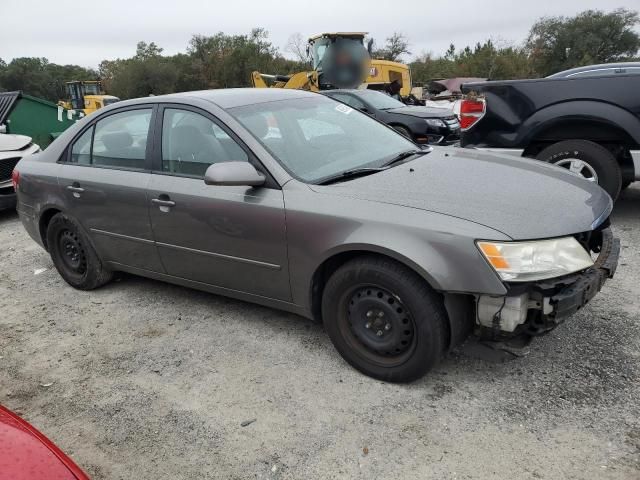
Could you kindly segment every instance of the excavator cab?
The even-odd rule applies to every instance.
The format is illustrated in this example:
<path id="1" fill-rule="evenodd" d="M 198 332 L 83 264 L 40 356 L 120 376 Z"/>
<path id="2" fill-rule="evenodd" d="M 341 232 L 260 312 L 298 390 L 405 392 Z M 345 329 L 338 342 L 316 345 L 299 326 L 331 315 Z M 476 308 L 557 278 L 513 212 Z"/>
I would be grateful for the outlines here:
<path id="1" fill-rule="evenodd" d="M 400 95 L 404 100 L 411 94 L 411 79 L 409 66 L 398 62 L 371 58 L 372 41 L 365 46 L 364 40 L 367 32 L 336 32 L 334 33 L 323 33 L 309 38 L 307 46 L 307 55 L 311 59 L 313 70 L 298 72 L 288 75 L 265 74 L 257 71 L 252 72 L 252 82 L 254 87 L 265 88 L 280 88 L 301 89 L 314 91 L 338 88 L 366 88 L 384 91 L 394 82 L 400 86 Z"/>
<path id="2" fill-rule="evenodd" d="M 318 74 L 319 86 L 320 90 L 332 88 L 355 88 L 361 84 L 369 65 L 370 53 L 364 45 L 365 32 L 338 32 L 336 33 L 325 33 L 309 38 L 307 47 L 307 51 L 312 61 L 313 68 Z"/>
<path id="3" fill-rule="evenodd" d="M 84 109 L 84 90 L 82 82 L 76 81 L 66 82 L 65 86 L 66 96 L 70 105 L 71 109 L 80 110 Z"/>
<path id="4" fill-rule="evenodd" d="M 368 50 L 364 45 L 365 32 L 339 32 L 335 33 L 323 33 L 309 38 L 307 46 L 307 54 L 312 62 L 313 70 L 300 72 L 289 75 L 279 75 L 265 74 L 256 71 L 252 73 L 252 82 L 254 87 L 262 87 L 303 89 L 314 91 L 336 88 L 356 88 L 360 85 L 367 74 L 370 59 Z"/>

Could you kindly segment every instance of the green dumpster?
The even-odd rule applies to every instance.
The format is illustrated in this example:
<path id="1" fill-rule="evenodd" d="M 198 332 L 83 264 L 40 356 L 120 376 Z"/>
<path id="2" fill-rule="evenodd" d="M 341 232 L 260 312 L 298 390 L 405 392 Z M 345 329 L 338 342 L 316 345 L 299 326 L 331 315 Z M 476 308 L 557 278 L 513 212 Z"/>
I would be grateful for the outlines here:
<path id="1" fill-rule="evenodd" d="M 0 131 L 7 133 L 26 135 L 32 138 L 34 142 L 44 149 L 61 133 L 85 115 L 82 111 L 68 110 L 51 102 L 19 92 L 5 92 L 0 94 Z"/>

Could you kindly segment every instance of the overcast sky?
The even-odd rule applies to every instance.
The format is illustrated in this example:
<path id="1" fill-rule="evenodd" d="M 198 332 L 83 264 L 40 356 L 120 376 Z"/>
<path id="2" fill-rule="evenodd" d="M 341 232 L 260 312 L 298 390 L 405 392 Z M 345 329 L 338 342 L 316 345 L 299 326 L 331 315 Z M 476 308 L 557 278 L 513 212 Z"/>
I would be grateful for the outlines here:
<path id="1" fill-rule="evenodd" d="M 585 9 L 603 9 L 609 11 L 622 6 L 640 11 L 640 0 L 428 0 L 412 1 L 384 0 L 255 1 L 239 0 L 164 0 L 107 0 L 103 1 L 33 0 L 0 0 L 0 57 L 7 62 L 16 57 L 29 56 L 47 57 L 51 62 L 63 64 L 71 63 L 96 68 L 101 60 L 133 56 L 137 41 L 156 42 L 168 54 L 184 52 L 192 34 L 211 35 L 220 31 L 232 34 L 248 33 L 253 27 L 265 27 L 270 33 L 270 40 L 284 53 L 284 47 L 291 33 L 299 32 L 305 37 L 327 31 L 368 31 L 380 44 L 395 31 L 404 33 L 408 38 L 413 56 L 424 52 L 443 53 L 451 42 L 460 47 L 490 38 L 498 41 L 523 42 L 532 23 L 538 18 L 547 15 L 573 15 Z"/>

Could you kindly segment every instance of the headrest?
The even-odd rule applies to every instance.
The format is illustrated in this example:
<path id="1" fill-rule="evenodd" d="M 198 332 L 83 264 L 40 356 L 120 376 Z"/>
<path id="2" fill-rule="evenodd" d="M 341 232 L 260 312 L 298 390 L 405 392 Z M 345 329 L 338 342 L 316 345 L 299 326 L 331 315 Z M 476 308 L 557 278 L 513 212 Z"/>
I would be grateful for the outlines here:
<path id="1" fill-rule="evenodd" d="M 133 143 L 133 137 L 127 132 L 115 132 L 113 133 L 104 134 L 102 137 L 103 142 L 107 150 L 116 150 L 125 148 L 130 147 Z"/>

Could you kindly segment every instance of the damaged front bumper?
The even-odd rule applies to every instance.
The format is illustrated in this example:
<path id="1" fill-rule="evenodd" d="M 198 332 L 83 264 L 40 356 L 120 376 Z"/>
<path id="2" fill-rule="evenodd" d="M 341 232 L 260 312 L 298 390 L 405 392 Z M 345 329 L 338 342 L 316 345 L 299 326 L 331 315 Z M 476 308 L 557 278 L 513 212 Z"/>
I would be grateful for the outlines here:
<path id="1" fill-rule="evenodd" d="M 498 297 L 483 295 L 476 296 L 476 323 L 479 328 L 481 336 L 494 338 L 518 336 L 524 334 L 532 336 L 544 334 L 557 326 L 585 305 L 600 291 L 606 280 L 613 277 L 617 267 L 620 250 L 620 241 L 614 237 L 609 227 L 593 233 L 594 238 L 588 238 L 589 248 L 599 254 L 593 266 L 581 272 L 561 277 L 536 282 L 507 284 L 509 291 L 507 295 Z"/>

